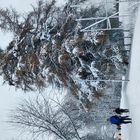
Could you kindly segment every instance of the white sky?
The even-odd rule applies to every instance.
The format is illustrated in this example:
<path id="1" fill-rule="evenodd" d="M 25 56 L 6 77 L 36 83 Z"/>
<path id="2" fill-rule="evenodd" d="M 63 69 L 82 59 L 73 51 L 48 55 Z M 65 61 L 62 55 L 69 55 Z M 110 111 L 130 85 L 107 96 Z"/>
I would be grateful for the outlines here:
<path id="1" fill-rule="evenodd" d="M 2 78 L 0 78 L 0 139 L 3 140 L 11 140 L 13 138 L 19 138 L 18 134 L 17 136 L 17 131 L 11 130 L 11 129 L 8 124 L 3 121 L 5 121 L 7 120 L 7 116 L 9 112 L 10 109 L 14 108 L 19 99 L 19 97 L 24 96 L 22 92 L 20 91 L 22 93 L 17 92 L 12 88 L 6 85 L 2 86 Z M 24 0 L 24 2 L 21 0 L 0 0 L 0 7 L 5 8 L 5 7 L 9 7 L 11 6 L 15 8 L 19 11 L 21 12 L 25 11 L 29 11 L 27 10 L 30 9 L 30 3 L 35 3 L 35 0 Z M 0 47 L 4 48 L 8 43 L 11 39 L 12 35 L 10 34 L 3 34 L 1 31 L 0 34 L 0 39 L 1 45 Z"/>
<path id="2" fill-rule="evenodd" d="M 11 129 L 8 124 L 3 121 L 6 121 L 7 119 L 7 114 L 8 114 L 10 109 L 14 108 L 17 103 L 18 103 L 21 98 L 25 97 L 29 96 L 28 95 L 19 90 L 17 91 L 15 91 L 15 88 L 11 87 L 10 87 L 7 85 L 2 85 L 2 77 L 0 77 L 0 140 L 12 140 L 12 138 L 16 138 L 13 140 L 22 140 L 17 133 L 19 131 L 17 130 L 11 130 Z M 17 9 L 17 11 L 23 12 L 27 12 L 31 9 L 31 5 L 30 4 L 34 5 L 36 2 L 36 0 L 0 0 L 0 8 L 3 8 L 12 6 L 12 7 Z M 10 39 L 11 41 L 12 34 L 3 34 L 0 30 L 0 47 L 5 48 L 7 44 L 9 44 Z M 66 0 L 58 0 L 58 4 L 62 4 L 61 3 Z M 23 140 L 27 140 L 27 138 L 23 138 Z M 36 94 L 34 93 L 29 93 L 32 94 Z"/>
<path id="3" fill-rule="evenodd" d="M 12 7 L 17 9 L 17 11 L 24 12 L 30 11 L 29 10 L 31 6 L 31 4 L 35 4 L 36 2 L 36 0 L 23 0 L 25 1 L 21 0 L 0 0 L 0 8 L 2 8 L 11 7 L 12 5 Z M 0 43 L 1 41 L 0 47 L 4 48 L 8 43 L 10 41 L 12 34 L 4 34 L 0 32 Z"/>

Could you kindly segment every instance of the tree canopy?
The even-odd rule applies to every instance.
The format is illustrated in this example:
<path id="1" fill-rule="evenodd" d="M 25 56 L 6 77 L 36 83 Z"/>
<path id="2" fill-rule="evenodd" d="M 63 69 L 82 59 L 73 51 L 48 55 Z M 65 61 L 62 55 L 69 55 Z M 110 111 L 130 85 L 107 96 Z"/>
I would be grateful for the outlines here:
<path id="1" fill-rule="evenodd" d="M 84 1 L 73 1 L 69 0 L 63 7 L 55 7 L 55 0 L 50 2 L 46 2 L 39 0 L 36 6 L 32 6 L 32 11 L 24 15 L 19 14 L 15 9 L 0 9 L 0 30 L 13 32 L 14 36 L 12 41 L 9 44 L 6 49 L 0 51 L 0 64 L 1 74 L 4 78 L 4 82 L 12 86 L 23 89 L 25 91 L 37 90 L 41 91 L 51 85 L 52 85 L 59 89 L 64 88 L 78 99 L 83 105 L 86 110 L 88 111 L 95 97 L 100 97 L 103 90 L 109 86 L 106 81 L 100 81 L 101 78 L 107 80 L 116 78 L 119 79 L 120 75 L 124 74 L 124 66 L 125 64 L 123 52 L 123 40 L 119 39 L 119 38 L 124 36 L 122 31 L 113 32 L 109 31 L 81 32 L 81 29 L 90 24 L 90 22 L 81 21 L 77 22 L 76 19 L 80 17 L 83 18 L 93 16 L 95 17 L 104 15 L 104 12 L 100 12 L 100 7 L 94 6 L 89 7 L 79 10 L 70 6 Z M 116 23 L 116 19 L 112 19 L 111 23 L 114 27 L 118 27 L 118 20 Z M 104 22 L 100 26 L 101 29 L 107 26 Z"/>

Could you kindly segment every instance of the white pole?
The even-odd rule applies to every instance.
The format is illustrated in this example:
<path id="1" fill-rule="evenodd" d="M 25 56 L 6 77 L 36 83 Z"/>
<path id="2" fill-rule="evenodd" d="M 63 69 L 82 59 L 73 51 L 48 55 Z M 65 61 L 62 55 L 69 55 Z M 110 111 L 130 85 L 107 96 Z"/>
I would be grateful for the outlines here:
<path id="1" fill-rule="evenodd" d="M 107 20 L 106 19 L 107 29 L 109 28 L 108 20 L 109 18 L 108 17 L 108 13 L 107 4 L 107 0 L 105 0 L 105 12 Z"/>
<path id="2" fill-rule="evenodd" d="M 98 24 L 99 23 L 104 22 L 102 21 L 108 20 L 106 19 L 114 16 L 118 14 L 120 12 L 117 12 L 111 15 L 112 16 L 105 17 L 105 18 L 101 20 L 96 22 L 96 23 L 90 25 L 83 29 L 80 30 L 83 31 Z"/>
<path id="3" fill-rule="evenodd" d="M 110 18 L 108 18 L 107 21 L 108 27 L 110 31 L 112 29 L 111 26 Z"/>
<path id="4" fill-rule="evenodd" d="M 108 19 L 109 18 L 111 18 L 119 14 L 119 12 L 117 12 L 113 14 L 107 17 L 106 17 L 103 19 L 92 24 L 83 29 L 80 30 L 83 31 L 87 31 L 85 30 L 96 25 L 99 23 L 100 23 Z M 140 4 L 140 2 L 138 2 L 130 6 L 127 10 L 128 10 L 138 4 Z"/>
<path id="5" fill-rule="evenodd" d="M 81 32 L 87 31 L 85 30 L 96 25 L 99 23 L 100 23 L 108 19 L 109 18 L 113 18 L 111 17 L 115 16 L 119 14 L 119 12 L 115 12 L 117 13 L 111 15 L 111 16 L 106 17 L 103 19 L 92 24 L 83 29 L 81 29 Z M 138 2 L 130 6 L 127 10 L 128 10 L 138 4 L 140 4 L 140 2 Z"/>
<path id="6" fill-rule="evenodd" d="M 80 21 L 91 20 L 97 20 L 107 18 L 105 17 L 92 17 L 90 18 L 82 18 L 76 19 L 76 21 Z M 123 17 L 127 17 L 131 15 L 118 15 L 120 16 L 116 16 L 110 17 L 110 19 L 115 18 Z"/>
<path id="7" fill-rule="evenodd" d="M 90 29 L 82 31 L 85 32 L 97 31 L 101 31 L 114 30 L 123 30 L 124 32 L 124 29 L 122 28 L 109 28 L 111 29 L 107 28 L 109 29 L 106 28 L 104 29 Z"/>
<path id="8" fill-rule="evenodd" d="M 131 80 L 127 80 L 119 79 L 121 80 L 117 79 L 119 80 L 114 79 L 116 80 L 109 79 L 111 80 L 98 79 L 96 80 L 81 80 L 84 81 L 89 81 L 93 82 L 91 81 L 95 82 L 93 81 L 97 82 L 95 81 L 104 82 L 129 82 Z"/>

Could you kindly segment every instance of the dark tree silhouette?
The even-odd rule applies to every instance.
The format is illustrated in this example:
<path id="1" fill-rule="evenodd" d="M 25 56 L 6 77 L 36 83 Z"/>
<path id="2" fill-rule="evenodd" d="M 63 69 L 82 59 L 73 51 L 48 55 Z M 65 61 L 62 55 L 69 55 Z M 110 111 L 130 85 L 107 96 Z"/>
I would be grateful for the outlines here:
<path id="1" fill-rule="evenodd" d="M 54 100 L 48 101 L 46 97 L 45 98 L 42 96 L 38 96 L 37 98 L 28 100 L 24 100 L 23 103 L 19 104 L 15 111 L 12 110 L 9 123 L 10 123 L 15 126 L 20 126 L 18 127 L 25 131 L 28 131 L 36 137 L 40 135 L 45 135 L 43 136 L 49 135 L 53 135 L 54 139 L 61 140 L 70 140 L 72 139 L 81 140 L 81 138 L 78 131 L 80 124 L 79 124 L 74 120 L 75 116 L 71 116 L 77 111 L 72 109 L 67 110 L 67 108 L 57 101 Z M 53 106 L 52 104 L 53 101 Z"/>

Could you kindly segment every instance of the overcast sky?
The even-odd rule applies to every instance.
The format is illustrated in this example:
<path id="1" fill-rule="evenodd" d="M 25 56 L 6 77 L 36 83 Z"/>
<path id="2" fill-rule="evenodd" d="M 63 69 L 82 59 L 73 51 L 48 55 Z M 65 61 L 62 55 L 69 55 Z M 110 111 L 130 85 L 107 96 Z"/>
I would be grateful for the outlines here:
<path id="1" fill-rule="evenodd" d="M 17 130 L 11 130 L 11 128 L 8 124 L 3 121 L 6 121 L 7 119 L 7 117 L 9 113 L 9 110 L 15 107 L 16 104 L 19 100 L 22 95 L 23 97 L 23 93 L 20 91 L 15 91 L 15 89 L 10 87 L 7 85 L 2 86 L 2 78 L 0 78 L 0 140 L 12 140 L 12 138 L 19 138 L 19 135 L 17 134 Z M 35 0 L 24 0 L 24 3 L 23 0 L 0 0 L 0 7 L 5 8 L 5 7 L 9 7 L 11 6 L 15 8 L 20 12 L 27 11 L 30 9 L 30 5 L 31 3 L 34 4 L 35 2 Z M 12 35 L 10 34 L 3 34 L 1 31 L 0 34 L 0 43 L 1 41 L 0 47 L 4 48 L 8 43 L 11 39 Z"/>
<path id="2" fill-rule="evenodd" d="M 23 139 L 19 138 L 22 137 L 18 134 L 18 130 L 12 130 L 7 123 L 3 122 L 7 120 L 7 115 L 9 114 L 9 110 L 15 108 L 16 104 L 19 102 L 22 97 L 24 97 L 28 96 L 28 95 L 19 90 L 17 91 L 15 91 L 15 88 L 11 87 L 10 87 L 7 85 L 2 85 L 2 77 L 0 77 L 0 140 L 28 140 L 28 139 L 24 137 Z M 36 2 L 36 0 L 0 0 L 0 6 L 1 8 L 8 7 L 12 6 L 13 7 L 17 9 L 17 11 L 24 12 L 26 12 L 30 10 L 31 8 L 31 3 L 33 6 Z M 5 48 L 6 45 L 10 43 L 7 43 L 11 40 L 12 36 L 11 34 L 3 34 L 0 30 L 0 47 Z M 62 4 L 62 0 L 58 0 L 60 5 L 61 2 Z M 31 93 L 32 95 L 36 93 Z M 13 139 L 14 138 L 16 139 Z"/>
<path id="3" fill-rule="evenodd" d="M 18 130 L 14 129 L 16 130 L 11 129 L 7 123 L 4 122 L 7 121 L 7 117 L 9 114 L 9 110 L 14 109 L 17 104 L 22 98 L 26 98 L 30 96 L 33 96 L 37 93 L 30 93 L 26 94 L 19 90 L 16 91 L 14 87 L 11 87 L 7 85 L 2 85 L 2 77 L 0 77 L 0 140 L 31 140 L 30 138 L 28 139 L 28 136 L 24 136 L 24 138 L 20 138 L 22 137 L 18 132 Z M 37 0 L 0 0 L 0 8 L 12 7 L 14 8 L 18 11 L 22 13 L 24 12 L 28 12 L 31 8 L 31 3 L 32 5 L 36 4 L 36 2 Z M 8 33 L 9 34 L 0 32 L 0 46 L 1 48 L 5 48 L 9 43 L 12 38 L 12 34 Z M 57 0 L 57 5 L 60 5 L 67 1 L 65 0 Z"/>

